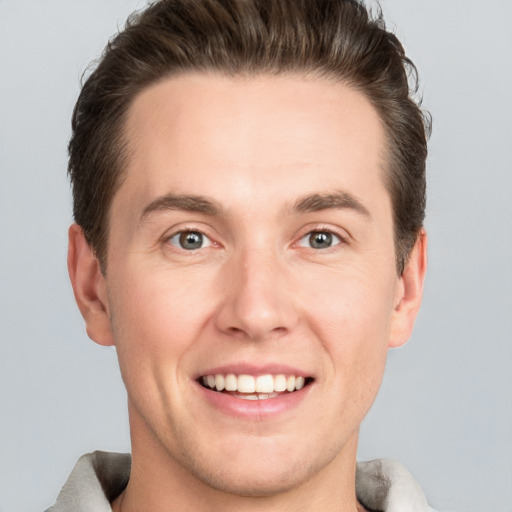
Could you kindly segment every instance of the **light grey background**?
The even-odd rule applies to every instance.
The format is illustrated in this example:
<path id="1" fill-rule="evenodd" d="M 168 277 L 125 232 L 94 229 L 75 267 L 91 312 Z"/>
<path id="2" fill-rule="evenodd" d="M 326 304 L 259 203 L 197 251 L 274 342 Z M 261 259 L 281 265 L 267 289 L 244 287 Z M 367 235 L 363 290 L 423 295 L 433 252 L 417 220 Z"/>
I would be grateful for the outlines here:
<path id="1" fill-rule="evenodd" d="M 359 458 L 393 457 L 402 460 L 422 483 L 432 505 L 443 510 L 478 512 L 497 509 L 512 512 L 512 75 L 512 0 L 383 0 L 382 5 L 390 27 L 394 27 L 420 71 L 424 103 L 434 115 L 434 127 L 429 162 L 429 198 L 427 227 L 430 235 L 430 264 L 424 304 L 412 341 L 405 347 L 391 352 L 383 388 L 362 429 Z M 0 460 L 0 512 L 40 511 L 51 504 L 80 454 L 96 449 L 129 451 L 129 440 L 124 393 L 113 349 L 99 347 L 87 339 L 68 284 L 66 268 L 66 229 L 71 220 L 69 188 L 66 177 L 66 149 L 72 107 L 77 96 L 80 73 L 92 59 L 98 56 L 106 41 L 134 8 L 144 5 L 144 0 L 0 0 Z"/>

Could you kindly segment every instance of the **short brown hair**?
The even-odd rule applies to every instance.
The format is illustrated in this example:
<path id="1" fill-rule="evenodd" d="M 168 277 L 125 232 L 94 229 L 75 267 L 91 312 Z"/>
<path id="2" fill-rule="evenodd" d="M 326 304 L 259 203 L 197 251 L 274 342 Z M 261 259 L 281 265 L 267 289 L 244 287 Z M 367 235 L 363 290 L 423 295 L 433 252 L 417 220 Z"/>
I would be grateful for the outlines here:
<path id="1" fill-rule="evenodd" d="M 124 119 L 134 98 L 144 87 L 170 76 L 189 71 L 214 71 L 230 75 L 265 73 L 312 73 L 349 84 L 366 95 L 378 112 L 386 129 L 389 151 L 386 185 L 391 197 L 393 207 L 397 272 L 401 275 L 412 247 L 423 224 L 425 207 L 425 168 L 429 122 L 410 94 L 417 89 L 416 70 L 396 36 L 386 30 L 381 10 L 373 18 L 359 0 L 159 0 L 128 19 L 126 27 L 109 42 L 96 68 L 85 82 L 73 113 L 72 136 L 69 145 L 69 172 L 73 188 L 74 216 L 105 270 L 109 210 L 112 199 L 122 180 L 126 145 L 123 135 Z"/>

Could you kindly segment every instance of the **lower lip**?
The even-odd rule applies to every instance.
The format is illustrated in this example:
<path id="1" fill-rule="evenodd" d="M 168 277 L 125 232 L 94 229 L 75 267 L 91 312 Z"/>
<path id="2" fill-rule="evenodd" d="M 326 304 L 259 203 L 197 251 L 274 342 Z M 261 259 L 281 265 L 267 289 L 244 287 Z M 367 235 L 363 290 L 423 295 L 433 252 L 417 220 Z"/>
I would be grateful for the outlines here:
<path id="1" fill-rule="evenodd" d="M 196 381 L 196 385 L 203 398 L 208 402 L 216 409 L 231 416 L 253 420 L 259 420 L 276 417 L 299 406 L 310 390 L 312 383 L 307 385 L 300 390 L 289 393 L 284 393 L 276 397 L 262 400 L 248 400 L 225 393 L 209 390 Z"/>

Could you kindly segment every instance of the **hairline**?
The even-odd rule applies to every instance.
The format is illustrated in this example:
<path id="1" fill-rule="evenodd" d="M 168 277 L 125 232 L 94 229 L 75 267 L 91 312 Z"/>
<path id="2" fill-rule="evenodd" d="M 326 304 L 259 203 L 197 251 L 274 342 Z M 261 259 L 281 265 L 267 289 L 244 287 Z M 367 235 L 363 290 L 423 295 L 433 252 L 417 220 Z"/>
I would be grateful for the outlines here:
<path id="1" fill-rule="evenodd" d="M 332 71 L 315 66 L 294 69 L 264 68 L 243 68 L 235 71 L 226 69 L 222 66 L 207 68 L 192 65 L 186 68 L 180 68 L 172 70 L 139 86 L 127 99 L 124 110 L 119 118 L 115 119 L 112 124 L 113 132 L 117 126 L 119 148 L 115 153 L 114 164 L 116 168 L 116 174 L 109 201 L 102 223 L 102 243 L 100 248 L 93 248 L 103 274 L 106 275 L 109 244 L 110 219 L 114 198 L 121 187 L 127 174 L 128 161 L 133 157 L 133 147 L 130 143 L 127 131 L 127 123 L 135 101 L 147 90 L 169 80 L 189 76 L 224 77 L 234 80 L 253 80 L 257 78 L 278 78 L 282 77 L 297 78 L 314 81 L 321 81 L 335 85 L 342 84 L 362 94 L 367 100 L 376 113 L 384 135 L 384 145 L 379 147 L 380 159 L 379 167 L 382 181 L 390 199 L 393 230 L 393 243 L 395 254 L 397 273 L 400 276 L 404 269 L 411 251 L 412 246 L 404 256 L 399 249 L 400 242 L 393 193 L 392 169 L 395 164 L 396 158 L 391 130 L 379 109 L 371 97 L 362 86 L 347 78 L 338 76 Z"/>

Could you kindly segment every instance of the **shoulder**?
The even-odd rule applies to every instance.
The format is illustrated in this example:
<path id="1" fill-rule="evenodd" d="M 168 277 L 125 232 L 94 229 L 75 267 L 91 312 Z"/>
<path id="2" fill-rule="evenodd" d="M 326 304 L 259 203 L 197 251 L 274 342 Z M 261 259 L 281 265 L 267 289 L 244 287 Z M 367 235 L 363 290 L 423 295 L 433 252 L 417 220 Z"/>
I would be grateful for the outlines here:
<path id="1" fill-rule="evenodd" d="M 111 512 L 110 502 L 122 492 L 126 486 L 128 481 L 131 467 L 131 458 L 130 454 L 97 451 L 80 457 L 58 496 L 56 503 L 45 512 Z"/>
<path id="2" fill-rule="evenodd" d="M 358 499 L 369 509 L 385 512 L 436 512 L 429 505 L 420 485 L 403 464 L 397 461 L 388 459 L 377 459 L 372 461 L 358 462 L 356 474 L 356 490 Z"/>

